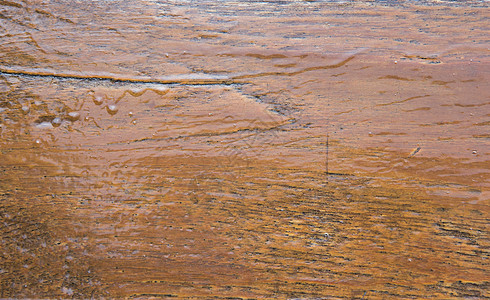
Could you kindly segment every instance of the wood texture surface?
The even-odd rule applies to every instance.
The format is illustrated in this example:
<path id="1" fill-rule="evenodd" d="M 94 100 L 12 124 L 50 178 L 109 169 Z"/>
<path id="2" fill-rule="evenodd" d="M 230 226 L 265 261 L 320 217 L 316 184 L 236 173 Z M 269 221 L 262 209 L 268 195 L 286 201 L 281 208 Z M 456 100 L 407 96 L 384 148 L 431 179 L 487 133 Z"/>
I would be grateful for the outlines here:
<path id="1" fill-rule="evenodd" d="M 488 4 L 484 1 L 453 2 L 365 1 L 176 2 L 168 1 L 100 1 L 81 4 L 74 1 L 0 1 L 0 298 L 39 298 L 322 299 L 489 299 L 489 113 Z"/>

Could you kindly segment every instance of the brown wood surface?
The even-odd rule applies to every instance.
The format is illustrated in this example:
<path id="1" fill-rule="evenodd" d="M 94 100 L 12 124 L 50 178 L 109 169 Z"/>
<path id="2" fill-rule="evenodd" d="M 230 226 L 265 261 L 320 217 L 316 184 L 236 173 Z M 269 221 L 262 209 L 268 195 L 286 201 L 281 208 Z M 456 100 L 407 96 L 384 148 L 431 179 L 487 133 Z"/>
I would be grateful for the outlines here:
<path id="1" fill-rule="evenodd" d="M 141 298 L 242 299 L 266 298 L 293 299 L 490 299 L 489 252 L 489 82 L 488 5 L 485 1 L 355 1 L 182 2 L 176 1 L 8 1 L 0 1 L 0 298 Z"/>

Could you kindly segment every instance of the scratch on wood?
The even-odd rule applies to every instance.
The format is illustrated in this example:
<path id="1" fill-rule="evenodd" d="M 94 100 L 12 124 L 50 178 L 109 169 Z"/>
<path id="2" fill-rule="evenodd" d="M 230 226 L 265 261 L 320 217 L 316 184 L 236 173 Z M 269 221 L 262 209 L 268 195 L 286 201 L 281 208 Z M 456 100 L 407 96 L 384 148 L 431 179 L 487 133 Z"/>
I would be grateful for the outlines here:
<path id="1" fill-rule="evenodd" d="M 413 150 L 409 156 L 410 157 L 412 157 L 418 153 L 421 149 L 421 147 L 417 147 L 417 148 Z"/>
<path id="2" fill-rule="evenodd" d="M 326 143 L 326 163 L 325 167 L 326 175 L 326 181 L 328 184 L 329 180 L 328 176 L 329 174 L 329 142 L 329 136 L 327 132 Z"/>

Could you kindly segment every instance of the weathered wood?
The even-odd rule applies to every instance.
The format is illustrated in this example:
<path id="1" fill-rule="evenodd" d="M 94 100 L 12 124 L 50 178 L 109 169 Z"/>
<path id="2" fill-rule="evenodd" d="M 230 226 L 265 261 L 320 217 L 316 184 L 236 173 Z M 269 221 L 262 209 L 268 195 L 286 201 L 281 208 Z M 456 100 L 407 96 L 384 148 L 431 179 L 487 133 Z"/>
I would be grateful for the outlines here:
<path id="1" fill-rule="evenodd" d="M 236 298 L 374 299 L 407 298 L 490 298 L 488 268 L 489 231 L 488 86 L 487 3 L 476 1 L 460 4 L 427 1 L 419 5 L 395 1 L 346 3 L 309 1 L 177 3 L 129 0 L 115 3 L 99 1 L 86 6 L 73 2 L 1 1 L 0 85 L 0 298 Z"/>

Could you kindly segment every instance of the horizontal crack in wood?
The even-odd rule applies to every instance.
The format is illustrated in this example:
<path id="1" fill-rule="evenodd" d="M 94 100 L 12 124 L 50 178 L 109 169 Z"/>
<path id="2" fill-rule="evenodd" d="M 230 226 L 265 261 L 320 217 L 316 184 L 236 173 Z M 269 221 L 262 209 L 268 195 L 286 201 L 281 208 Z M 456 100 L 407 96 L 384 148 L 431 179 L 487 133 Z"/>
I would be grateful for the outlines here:
<path id="1" fill-rule="evenodd" d="M 161 78 L 157 78 L 142 76 L 138 76 L 124 77 L 123 75 L 108 73 L 94 73 L 96 74 L 72 72 L 72 73 L 60 72 L 48 69 L 36 69 L 28 70 L 12 67 L 0 66 L 0 74 L 5 74 L 23 76 L 48 77 L 66 79 L 93 80 L 133 83 L 176 85 L 223 85 L 244 84 L 245 82 L 240 82 L 228 77 L 224 78 L 203 77 L 201 78 L 182 78 L 169 76 Z M 195 76 L 197 74 L 191 74 L 191 76 Z"/>

